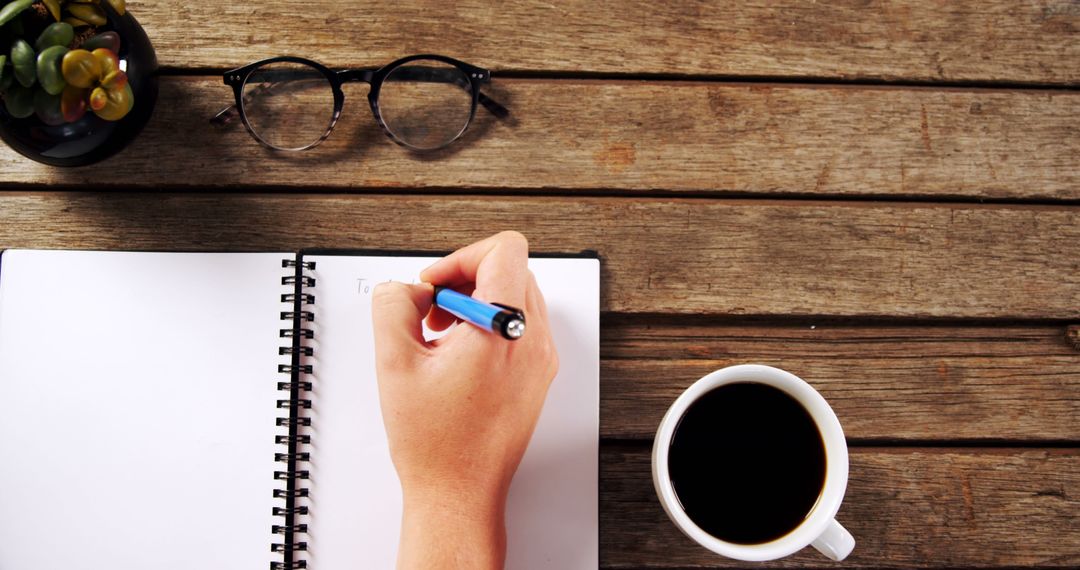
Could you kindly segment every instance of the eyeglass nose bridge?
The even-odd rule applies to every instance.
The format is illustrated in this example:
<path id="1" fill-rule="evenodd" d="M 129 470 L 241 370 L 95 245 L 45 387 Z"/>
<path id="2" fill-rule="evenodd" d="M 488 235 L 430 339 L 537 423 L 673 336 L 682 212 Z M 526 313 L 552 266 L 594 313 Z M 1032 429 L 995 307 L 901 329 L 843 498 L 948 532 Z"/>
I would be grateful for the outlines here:
<path id="1" fill-rule="evenodd" d="M 376 70 L 367 69 L 357 69 L 353 70 L 348 70 L 338 71 L 336 74 L 340 83 L 357 82 L 373 83 L 372 82 Z"/>

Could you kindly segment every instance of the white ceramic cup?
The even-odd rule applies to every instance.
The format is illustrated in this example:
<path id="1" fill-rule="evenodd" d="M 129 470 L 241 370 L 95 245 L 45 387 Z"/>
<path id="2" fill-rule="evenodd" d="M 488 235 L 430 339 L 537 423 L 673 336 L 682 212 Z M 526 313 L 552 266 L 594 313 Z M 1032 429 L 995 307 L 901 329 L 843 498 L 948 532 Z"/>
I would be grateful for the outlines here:
<path id="1" fill-rule="evenodd" d="M 840 423 L 824 398 L 807 383 L 795 375 L 780 369 L 763 365 L 747 364 L 727 367 L 708 374 L 693 384 L 676 399 L 660 423 L 654 443 L 652 457 L 652 472 L 655 489 L 661 504 L 672 521 L 687 536 L 715 553 L 743 561 L 762 561 L 776 559 L 795 553 L 809 544 L 832 560 L 843 560 L 853 549 L 855 542 L 851 534 L 834 519 L 845 493 L 848 475 L 848 458 L 846 442 Z M 706 393 L 719 386 L 738 382 L 761 383 L 780 389 L 794 398 L 808 411 L 822 436 L 826 457 L 826 473 L 824 487 L 818 500 L 804 521 L 786 535 L 766 543 L 746 545 L 728 542 L 712 536 L 693 522 L 682 508 L 674 490 L 669 474 L 668 455 L 673 434 L 682 417 L 691 404 Z"/>

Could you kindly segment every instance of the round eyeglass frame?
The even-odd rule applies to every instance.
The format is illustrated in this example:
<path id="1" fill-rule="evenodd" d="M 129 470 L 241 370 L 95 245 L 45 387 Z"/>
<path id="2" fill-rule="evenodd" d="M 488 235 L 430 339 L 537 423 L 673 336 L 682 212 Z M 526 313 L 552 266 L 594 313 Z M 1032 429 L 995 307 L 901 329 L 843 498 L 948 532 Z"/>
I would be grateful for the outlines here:
<path id="1" fill-rule="evenodd" d="M 465 133 L 475 117 L 477 106 L 481 96 L 481 86 L 490 81 L 490 71 L 446 56 L 431 54 L 418 54 L 401 58 L 377 69 L 348 69 L 335 71 L 313 60 L 292 56 L 280 56 L 257 61 L 224 74 L 224 83 L 233 87 L 236 108 L 247 131 L 258 142 L 268 148 L 280 151 L 302 151 L 316 147 L 328 138 L 339 120 L 343 107 L 345 98 L 341 87 L 346 83 L 365 82 L 370 85 L 368 96 L 369 106 L 378 125 L 389 138 L 399 145 L 417 152 L 429 152 L 444 148 L 456 141 Z M 459 131 L 451 138 L 438 146 L 424 147 L 413 145 L 395 135 L 386 124 L 380 113 L 378 102 L 379 94 L 384 80 L 398 67 L 417 60 L 433 60 L 448 64 L 463 72 L 469 83 L 471 105 L 468 119 Z M 334 98 L 333 113 L 325 131 L 319 138 L 305 146 L 292 148 L 276 146 L 261 137 L 250 125 L 244 108 L 243 91 L 251 75 L 262 66 L 281 62 L 306 65 L 320 72 L 327 80 L 331 86 Z"/>

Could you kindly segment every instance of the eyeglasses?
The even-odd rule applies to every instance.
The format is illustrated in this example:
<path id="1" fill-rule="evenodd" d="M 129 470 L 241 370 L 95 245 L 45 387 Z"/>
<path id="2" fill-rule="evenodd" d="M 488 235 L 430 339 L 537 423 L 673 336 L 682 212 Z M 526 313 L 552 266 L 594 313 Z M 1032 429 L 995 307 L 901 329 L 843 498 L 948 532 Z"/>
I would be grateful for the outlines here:
<path id="1" fill-rule="evenodd" d="M 298 57 L 282 56 L 256 62 L 224 73 L 224 83 L 234 88 L 235 104 L 220 111 L 210 122 L 224 125 L 239 116 L 248 131 L 259 143 L 276 150 L 297 151 L 313 148 L 328 137 L 339 119 L 344 101 L 341 85 L 351 82 L 365 82 L 370 84 L 368 99 L 376 121 L 393 141 L 410 149 L 424 151 L 440 149 L 460 138 L 474 118 L 478 102 L 499 119 L 509 117 L 509 110 L 480 91 L 481 86 L 490 82 L 490 71 L 445 56 L 424 54 L 401 58 L 379 69 L 354 69 L 334 71 L 314 61 Z"/>

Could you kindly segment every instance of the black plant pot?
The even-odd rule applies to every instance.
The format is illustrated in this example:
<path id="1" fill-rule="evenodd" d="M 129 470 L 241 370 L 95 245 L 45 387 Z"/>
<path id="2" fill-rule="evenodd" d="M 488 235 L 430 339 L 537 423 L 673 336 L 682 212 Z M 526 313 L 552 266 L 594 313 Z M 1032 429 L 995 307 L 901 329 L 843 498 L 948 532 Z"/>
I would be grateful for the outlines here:
<path id="1" fill-rule="evenodd" d="M 99 32 L 114 30 L 120 37 L 119 65 L 126 72 L 134 97 L 134 104 L 128 114 L 118 121 L 107 121 L 88 111 L 79 121 L 53 126 L 47 125 L 35 115 L 21 119 L 12 118 L 3 107 L 0 103 L 0 138 L 19 153 L 35 161 L 56 166 L 81 166 L 98 162 L 118 152 L 132 141 L 150 119 L 157 99 L 158 85 L 156 54 L 144 30 L 128 10 L 121 17 L 102 1 L 109 23 L 98 28 Z"/>

